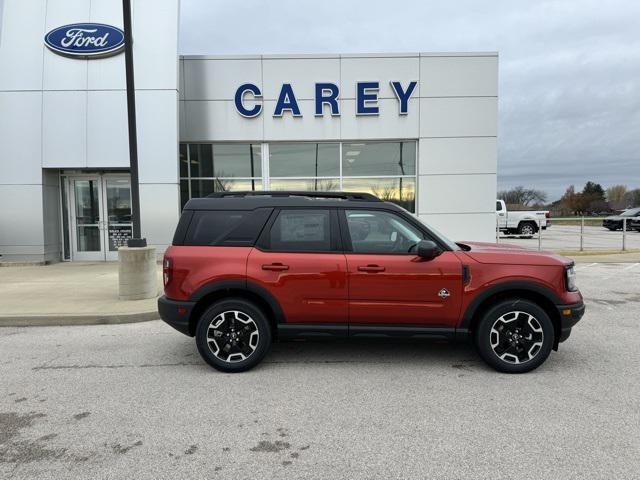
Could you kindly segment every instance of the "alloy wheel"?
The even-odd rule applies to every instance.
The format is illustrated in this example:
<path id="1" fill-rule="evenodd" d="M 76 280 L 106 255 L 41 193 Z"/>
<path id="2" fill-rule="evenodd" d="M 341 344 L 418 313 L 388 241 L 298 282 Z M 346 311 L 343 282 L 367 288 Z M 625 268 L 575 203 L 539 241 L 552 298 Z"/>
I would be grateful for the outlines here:
<path id="1" fill-rule="evenodd" d="M 250 316 L 243 312 L 235 310 L 223 311 L 211 320 L 207 329 L 207 344 L 212 354 L 219 359 L 225 362 L 231 363 L 245 360 L 255 352 L 259 342 L 259 331 L 256 323 Z"/>
<path id="2" fill-rule="evenodd" d="M 490 331 L 490 341 L 491 347 L 496 356 L 507 363 L 516 364 L 521 364 L 531 361 L 540 351 L 542 347 L 544 339 L 544 335 L 542 327 L 539 321 L 532 315 L 526 312 L 518 311 L 512 311 L 501 316 L 494 322 Z"/>

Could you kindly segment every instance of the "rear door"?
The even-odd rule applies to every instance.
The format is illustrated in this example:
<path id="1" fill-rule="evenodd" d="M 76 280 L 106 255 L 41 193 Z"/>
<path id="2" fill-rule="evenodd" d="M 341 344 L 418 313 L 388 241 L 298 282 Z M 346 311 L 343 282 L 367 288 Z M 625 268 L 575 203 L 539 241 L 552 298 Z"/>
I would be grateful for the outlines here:
<path id="1" fill-rule="evenodd" d="M 425 237 L 422 231 L 410 222 L 394 212 L 379 210 L 340 210 L 342 231 L 347 234 L 343 237 L 347 263 L 349 290 L 349 324 L 354 325 L 362 324 L 381 325 L 398 325 L 432 327 L 454 327 L 458 322 L 462 296 L 462 264 L 453 252 L 447 250 L 434 259 L 426 260 L 409 251 L 415 251 L 414 245 Z"/>
<path id="2" fill-rule="evenodd" d="M 284 208 L 276 211 L 263 231 L 255 247 L 249 255 L 247 267 L 247 280 L 267 289 L 278 301 L 283 311 L 287 324 L 337 324 L 346 327 L 348 318 L 347 297 L 347 274 L 346 259 L 341 250 L 337 212 L 331 209 L 295 208 L 288 209 Z"/>

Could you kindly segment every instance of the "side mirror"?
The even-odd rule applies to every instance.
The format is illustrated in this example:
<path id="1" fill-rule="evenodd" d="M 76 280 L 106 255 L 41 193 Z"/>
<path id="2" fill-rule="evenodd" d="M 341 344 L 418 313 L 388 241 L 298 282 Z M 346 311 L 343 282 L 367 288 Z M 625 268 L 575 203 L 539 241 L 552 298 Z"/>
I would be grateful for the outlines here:
<path id="1" fill-rule="evenodd" d="M 430 260 L 440 255 L 442 251 L 433 241 L 427 240 L 421 240 L 417 245 L 417 254 L 418 256 L 427 260 Z"/>

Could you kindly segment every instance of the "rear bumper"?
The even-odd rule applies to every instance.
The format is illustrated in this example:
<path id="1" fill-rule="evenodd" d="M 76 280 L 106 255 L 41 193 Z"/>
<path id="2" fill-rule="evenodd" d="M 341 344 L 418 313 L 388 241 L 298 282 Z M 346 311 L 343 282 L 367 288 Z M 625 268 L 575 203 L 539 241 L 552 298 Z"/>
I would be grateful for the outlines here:
<path id="1" fill-rule="evenodd" d="M 564 305 L 557 305 L 560 316 L 560 321 L 561 333 L 558 341 L 562 342 L 569 338 L 572 328 L 583 316 L 585 312 L 585 305 L 582 301 L 574 304 Z"/>
<path id="2" fill-rule="evenodd" d="M 181 301 L 176 301 L 169 299 L 163 295 L 158 300 L 158 311 L 161 319 L 168 324 L 180 332 L 189 336 L 193 336 L 190 332 L 189 325 L 189 321 L 195 302 Z"/>

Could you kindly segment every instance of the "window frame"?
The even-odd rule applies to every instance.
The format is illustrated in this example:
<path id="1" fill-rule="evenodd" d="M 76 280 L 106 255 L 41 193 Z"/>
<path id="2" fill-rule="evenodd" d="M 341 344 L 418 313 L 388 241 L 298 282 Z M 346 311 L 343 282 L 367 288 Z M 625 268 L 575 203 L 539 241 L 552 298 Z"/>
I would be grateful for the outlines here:
<path id="1" fill-rule="evenodd" d="M 324 254 L 334 254 L 343 252 L 338 216 L 336 208 L 324 208 L 320 206 L 313 206 L 293 207 L 284 206 L 274 208 L 274 210 L 263 228 L 261 233 L 255 243 L 254 247 L 264 252 L 276 253 L 299 254 L 307 254 L 311 253 Z M 295 210 L 329 212 L 329 236 L 330 250 L 278 250 L 271 247 L 270 237 L 272 228 L 283 211 L 296 211 Z"/>

